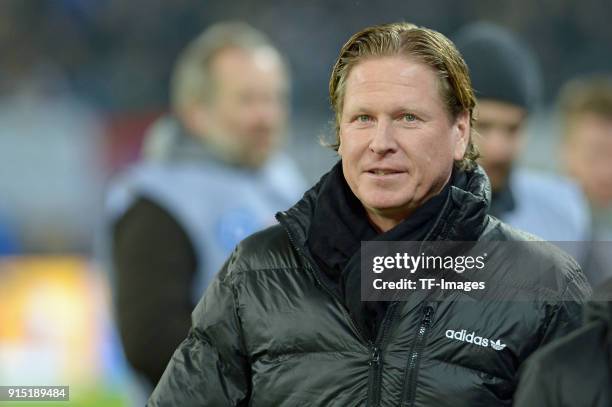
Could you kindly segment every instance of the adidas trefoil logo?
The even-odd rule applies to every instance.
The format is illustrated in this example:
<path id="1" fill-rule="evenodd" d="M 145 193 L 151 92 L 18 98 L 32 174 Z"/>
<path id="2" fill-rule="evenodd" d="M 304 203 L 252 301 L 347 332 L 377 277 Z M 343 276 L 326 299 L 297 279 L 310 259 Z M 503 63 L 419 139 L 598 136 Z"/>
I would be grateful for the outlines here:
<path id="1" fill-rule="evenodd" d="M 467 330 L 456 331 L 451 329 L 446 331 L 445 335 L 447 338 L 468 343 L 483 347 L 490 347 L 497 351 L 503 350 L 507 346 L 499 339 L 495 340 L 484 337 L 478 336 L 475 332 L 467 333 Z"/>
<path id="2" fill-rule="evenodd" d="M 503 350 L 506 346 L 506 345 L 502 343 L 500 339 L 499 339 L 496 341 L 491 340 L 490 342 L 490 346 L 497 351 L 499 351 Z"/>

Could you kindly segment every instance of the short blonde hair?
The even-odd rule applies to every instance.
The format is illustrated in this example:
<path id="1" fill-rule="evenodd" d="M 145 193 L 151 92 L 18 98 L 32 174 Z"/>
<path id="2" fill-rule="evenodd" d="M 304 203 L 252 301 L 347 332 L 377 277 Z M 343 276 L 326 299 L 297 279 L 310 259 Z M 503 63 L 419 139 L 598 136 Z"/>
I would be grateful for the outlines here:
<path id="1" fill-rule="evenodd" d="M 470 123 L 473 127 L 473 111 L 476 104 L 476 100 L 468 72 L 467 66 L 459 52 L 451 41 L 439 32 L 407 23 L 394 23 L 369 27 L 353 35 L 344 45 L 332 70 L 329 85 L 329 95 L 331 104 L 335 114 L 335 142 L 330 146 L 337 151 L 340 144 L 340 122 L 343 106 L 346 82 L 352 68 L 367 58 L 398 55 L 414 58 L 435 70 L 439 79 L 441 95 L 449 114 L 454 118 L 462 112 L 467 111 L 470 116 Z M 473 168 L 479 155 L 476 147 L 472 142 L 472 129 L 464 158 L 456 163 L 460 168 L 467 169 Z"/>

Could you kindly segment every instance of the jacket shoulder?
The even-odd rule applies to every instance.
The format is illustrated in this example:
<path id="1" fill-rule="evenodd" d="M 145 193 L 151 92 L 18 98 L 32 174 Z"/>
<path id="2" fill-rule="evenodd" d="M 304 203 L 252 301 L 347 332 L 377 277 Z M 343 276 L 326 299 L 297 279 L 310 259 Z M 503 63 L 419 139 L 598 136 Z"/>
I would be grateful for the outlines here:
<path id="1" fill-rule="evenodd" d="M 566 252 L 559 247 L 532 234 L 515 228 L 490 215 L 488 224 L 480 240 L 487 242 L 502 242 L 503 248 L 506 253 L 507 261 L 517 266 L 513 268 L 512 279 L 524 287 L 537 287 L 546 291 L 553 298 L 569 300 L 579 300 L 583 301 L 591 295 L 590 287 L 579 264 Z M 567 242 L 568 246 L 573 242 Z"/>
<path id="2" fill-rule="evenodd" d="M 487 214 L 488 218 L 487 225 L 482 235 L 481 240 L 488 241 L 544 241 L 541 238 L 528 232 L 515 228 L 495 217 Z"/>
<path id="3" fill-rule="evenodd" d="M 248 271 L 268 269 L 280 269 L 297 268 L 303 265 L 299 254 L 291 242 L 285 229 L 280 225 L 274 225 L 247 237 L 238 244 L 230 258 L 228 266 L 232 273 L 242 273 Z"/>

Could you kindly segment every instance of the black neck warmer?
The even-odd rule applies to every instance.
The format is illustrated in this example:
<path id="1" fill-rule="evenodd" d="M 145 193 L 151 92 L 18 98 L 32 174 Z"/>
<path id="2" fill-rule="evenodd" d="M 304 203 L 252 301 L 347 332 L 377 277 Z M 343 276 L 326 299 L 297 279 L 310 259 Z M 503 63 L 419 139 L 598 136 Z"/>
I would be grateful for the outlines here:
<path id="1" fill-rule="evenodd" d="M 343 299 L 353 318 L 370 338 L 374 338 L 387 308 L 388 302 L 362 302 L 360 295 L 360 241 L 372 240 L 391 241 L 417 241 L 436 237 L 428 235 L 442 211 L 448 198 L 451 184 L 464 181 L 461 172 L 455 172 L 451 180 L 439 194 L 430 199 L 394 228 L 384 233 L 378 233 L 368 220 L 365 210 L 360 202 L 350 189 L 344 178 L 341 160 L 334 167 L 322 185 L 316 204 L 307 243 L 310 252 L 324 274 L 328 283 Z"/>

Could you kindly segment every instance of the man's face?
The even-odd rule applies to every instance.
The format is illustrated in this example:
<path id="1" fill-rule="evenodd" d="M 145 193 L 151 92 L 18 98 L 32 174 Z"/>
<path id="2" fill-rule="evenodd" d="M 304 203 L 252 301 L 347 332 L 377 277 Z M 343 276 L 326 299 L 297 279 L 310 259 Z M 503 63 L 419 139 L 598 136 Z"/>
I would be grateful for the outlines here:
<path id="1" fill-rule="evenodd" d="M 215 57 L 211 65 L 211 76 L 214 84 L 212 99 L 210 103 L 201 107 L 205 112 L 201 134 L 218 147 L 233 161 L 246 165 L 256 167 L 262 165 L 278 145 L 286 125 L 288 82 L 279 55 L 271 48 L 261 48 L 249 52 L 239 49 L 226 49 Z"/>
<path id="2" fill-rule="evenodd" d="M 462 113 L 456 120 L 452 120 L 442 101 L 437 76 L 433 69 L 419 62 L 399 56 L 366 59 L 353 67 L 346 81 L 343 110 L 340 119 L 340 147 L 344 176 L 352 191 L 364 206 L 371 220 L 384 232 L 408 216 L 412 211 L 441 190 L 450 178 L 454 161 L 463 158 L 469 135 L 469 113 Z"/>
<path id="3" fill-rule="evenodd" d="M 596 207 L 605 208 L 612 205 L 612 119 L 594 114 L 583 114 L 575 119 L 571 124 L 565 147 L 565 156 L 566 164 L 570 173 L 577 178 L 589 199 Z"/>
<path id="4" fill-rule="evenodd" d="M 489 177 L 494 191 L 501 189 L 505 186 L 513 164 L 521 152 L 524 144 L 523 127 L 526 116 L 526 109 L 510 104 L 486 99 L 478 101 L 475 115 L 477 119 L 475 126 L 479 136 L 474 140 L 480 151 L 482 157 L 480 162 Z"/>

